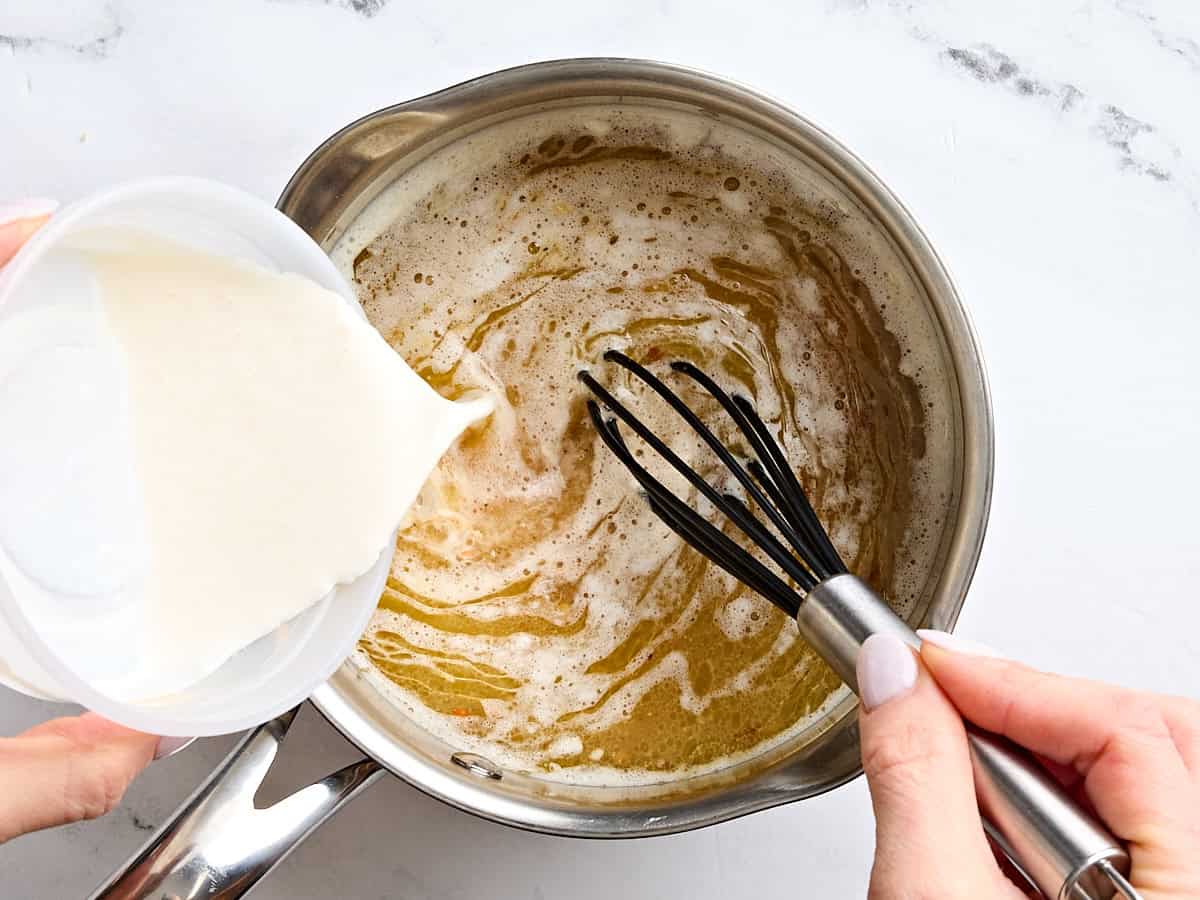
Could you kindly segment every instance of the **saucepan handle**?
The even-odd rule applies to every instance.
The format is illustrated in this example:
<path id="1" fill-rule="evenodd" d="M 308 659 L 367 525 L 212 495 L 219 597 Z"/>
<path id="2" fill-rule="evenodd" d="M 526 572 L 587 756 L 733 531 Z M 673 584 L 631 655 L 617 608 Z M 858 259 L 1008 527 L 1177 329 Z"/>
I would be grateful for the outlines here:
<path id="1" fill-rule="evenodd" d="M 346 767 L 266 808 L 256 808 L 253 798 L 266 777 L 298 709 L 294 709 L 254 730 L 135 855 L 91 895 L 91 900 L 229 900 L 242 897 L 320 825 L 385 771 L 368 758 Z"/>

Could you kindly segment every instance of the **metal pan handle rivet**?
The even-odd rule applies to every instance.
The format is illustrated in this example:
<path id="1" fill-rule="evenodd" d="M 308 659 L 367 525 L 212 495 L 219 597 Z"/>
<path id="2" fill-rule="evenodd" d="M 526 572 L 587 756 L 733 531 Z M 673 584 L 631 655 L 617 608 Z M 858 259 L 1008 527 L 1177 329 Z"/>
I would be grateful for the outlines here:
<path id="1" fill-rule="evenodd" d="M 452 762 L 476 776 L 492 780 L 500 780 L 503 776 L 503 772 L 500 767 L 480 755 L 467 752 L 455 752 L 450 758 Z"/>

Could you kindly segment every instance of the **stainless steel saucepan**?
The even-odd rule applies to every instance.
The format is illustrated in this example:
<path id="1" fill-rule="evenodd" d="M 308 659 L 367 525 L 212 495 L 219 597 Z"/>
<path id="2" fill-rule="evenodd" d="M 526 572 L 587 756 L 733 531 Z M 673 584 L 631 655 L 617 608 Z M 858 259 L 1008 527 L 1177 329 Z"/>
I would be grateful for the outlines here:
<path id="1" fill-rule="evenodd" d="M 722 771 L 666 785 L 630 788 L 568 786 L 501 769 L 482 758 L 457 751 L 413 724 L 346 665 L 310 698 L 333 726 L 365 753 L 362 760 L 264 810 L 252 803 L 295 713 L 288 714 L 255 730 L 139 853 L 92 895 L 96 898 L 146 898 L 180 900 L 241 897 L 343 803 L 388 771 L 428 794 L 478 816 L 517 827 L 561 835 L 613 838 L 677 833 L 815 795 L 845 783 L 861 772 L 854 700 L 850 696 L 808 731 L 757 758 Z M 987 383 L 975 336 L 948 273 L 908 211 L 864 163 L 815 125 L 768 97 L 711 75 L 659 63 L 613 59 L 553 61 L 504 71 L 368 115 L 332 136 L 306 160 L 284 190 L 277 206 L 329 250 L 372 199 L 427 155 L 483 127 L 542 110 L 612 101 L 687 110 L 724 120 L 768 140 L 802 166 L 823 172 L 896 247 L 920 287 L 939 336 L 955 408 L 957 503 L 947 527 L 940 568 L 911 615 L 911 624 L 944 629 L 954 626 L 979 555 L 989 509 L 993 461 L 993 426 Z"/>

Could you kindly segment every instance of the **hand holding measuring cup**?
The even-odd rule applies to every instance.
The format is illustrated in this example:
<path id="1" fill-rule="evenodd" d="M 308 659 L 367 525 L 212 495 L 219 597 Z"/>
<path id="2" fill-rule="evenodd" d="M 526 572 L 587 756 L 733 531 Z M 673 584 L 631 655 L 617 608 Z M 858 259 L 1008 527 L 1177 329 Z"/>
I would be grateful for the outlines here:
<path id="1" fill-rule="evenodd" d="M 110 811 L 119 801 L 126 787 L 151 760 L 174 750 L 180 743 L 178 739 L 163 739 L 126 728 L 91 713 L 51 720 L 12 738 L 0 738 L 0 843 L 26 832 L 95 817 Z M 45 201 L 34 201 L 0 209 L 0 267 L 7 263 L 26 240 L 47 220 L 55 205 Z"/>
<path id="2" fill-rule="evenodd" d="M 876 849 L 869 896 L 873 900 L 964 898 L 999 900 L 1024 896 L 1002 873 L 985 839 L 975 799 L 963 718 L 1028 748 L 1128 846 L 1132 859 L 1131 882 L 1145 900 L 1178 900 L 1200 897 L 1200 703 L 1184 698 L 1155 695 L 1041 672 L 1000 658 L 985 647 L 939 632 L 920 632 L 924 642 L 919 661 L 903 643 L 884 635 L 868 638 L 859 660 L 862 753 L 876 818 Z"/>
<path id="3" fill-rule="evenodd" d="M 439 397 L 368 325 L 345 279 L 311 238 L 269 204 L 220 183 L 190 178 L 157 178 L 123 184 L 82 199 L 48 219 L 48 208 L 28 203 L 12 209 L 0 234 L 0 421 L 9 429 L 0 458 L 0 681 L 30 696 L 76 702 L 103 715 L 45 726 L 0 748 L 1 802 L 0 837 L 106 812 L 150 758 L 187 742 L 187 735 L 231 733 L 272 719 L 304 700 L 349 654 L 374 610 L 391 561 L 394 528 L 442 452 L 466 425 L 491 411 L 486 397 L 455 403 Z M 194 565 L 173 547 L 219 560 L 216 582 L 189 581 L 198 594 L 189 599 L 170 574 Z M 209 510 L 218 520 L 248 522 L 248 537 L 203 524 L 187 535 L 197 516 L 172 519 L 169 509 Z M 296 492 L 297 476 L 344 463 L 358 478 L 309 479 L 310 490 Z M 271 309 L 285 303 L 293 334 L 282 337 Z M 420 438 L 401 440 L 406 415 L 422 423 Z M 192 614 L 202 606 L 214 628 L 197 628 Z M 211 400 L 234 395 L 241 396 L 236 412 Z M 205 365 L 212 346 L 221 346 L 222 366 Z M 304 396 L 293 405 L 278 404 L 282 389 Z M 244 424 L 250 419 L 258 430 L 248 452 Z M 204 495 L 172 502 L 176 487 Z M 293 525 L 330 528 L 335 540 Z M 301 573 L 301 583 L 278 578 L 280 572 Z M 346 427 L 313 429 L 336 419 Z M 297 547 L 290 560 L 270 559 Z M 207 303 L 214 291 L 228 302 Z M 164 366 L 185 375 L 163 377 Z"/>

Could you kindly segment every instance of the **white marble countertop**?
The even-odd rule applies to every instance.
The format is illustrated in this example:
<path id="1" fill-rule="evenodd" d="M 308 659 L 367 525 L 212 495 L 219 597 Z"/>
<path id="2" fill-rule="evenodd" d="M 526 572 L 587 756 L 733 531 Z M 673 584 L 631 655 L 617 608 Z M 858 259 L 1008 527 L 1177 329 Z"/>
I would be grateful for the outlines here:
<path id="1" fill-rule="evenodd" d="M 978 327 L 992 379 L 998 438 L 995 500 L 987 546 L 959 628 L 1036 664 L 1154 689 L 1200 694 L 1200 545 L 1196 536 L 1200 299 L 1200 5 L 1188 0 L 1014 0 L 1001 4 L 944 0 L 802 0 L 716 4 L 678 0 L 613 0 L 605 3 L 352 0 L 58 0 L 4 0 L 0 7 L 0 199 L 45 194 L 66 200 L 119 179 L 165 172 L 213 176 L 273 199 L 304 156 L 328 134 L 363 113 L 492 70 L 537 59 L 586 55 L 641 56 L 695 65 L 758 86 L 825 126 L 866 159 L 907 202 L 950 264 Z M 856 897 L 866 892 L 873 825 L 862 781 L 823 797 L 692 834 L 637 842 L 593 843 L 525 834 L 472 819 L 393 780 L 374 787 L 316 834 L 256 891 L 255 898 L 408 898 L 696 898 Z M 79 898 L 133 850 L 232 745 L 228 738 L 205 741 L 150 770 L 106 820 L 22 838 L 0 848 L 0 895 L 9 900 Z M 308 709 L 292 735 L 278 783 L 297 784 L 354 758 L 354 750 Z M 61 711 L 0 689 L 0 733 L 11 733 Z"/>

